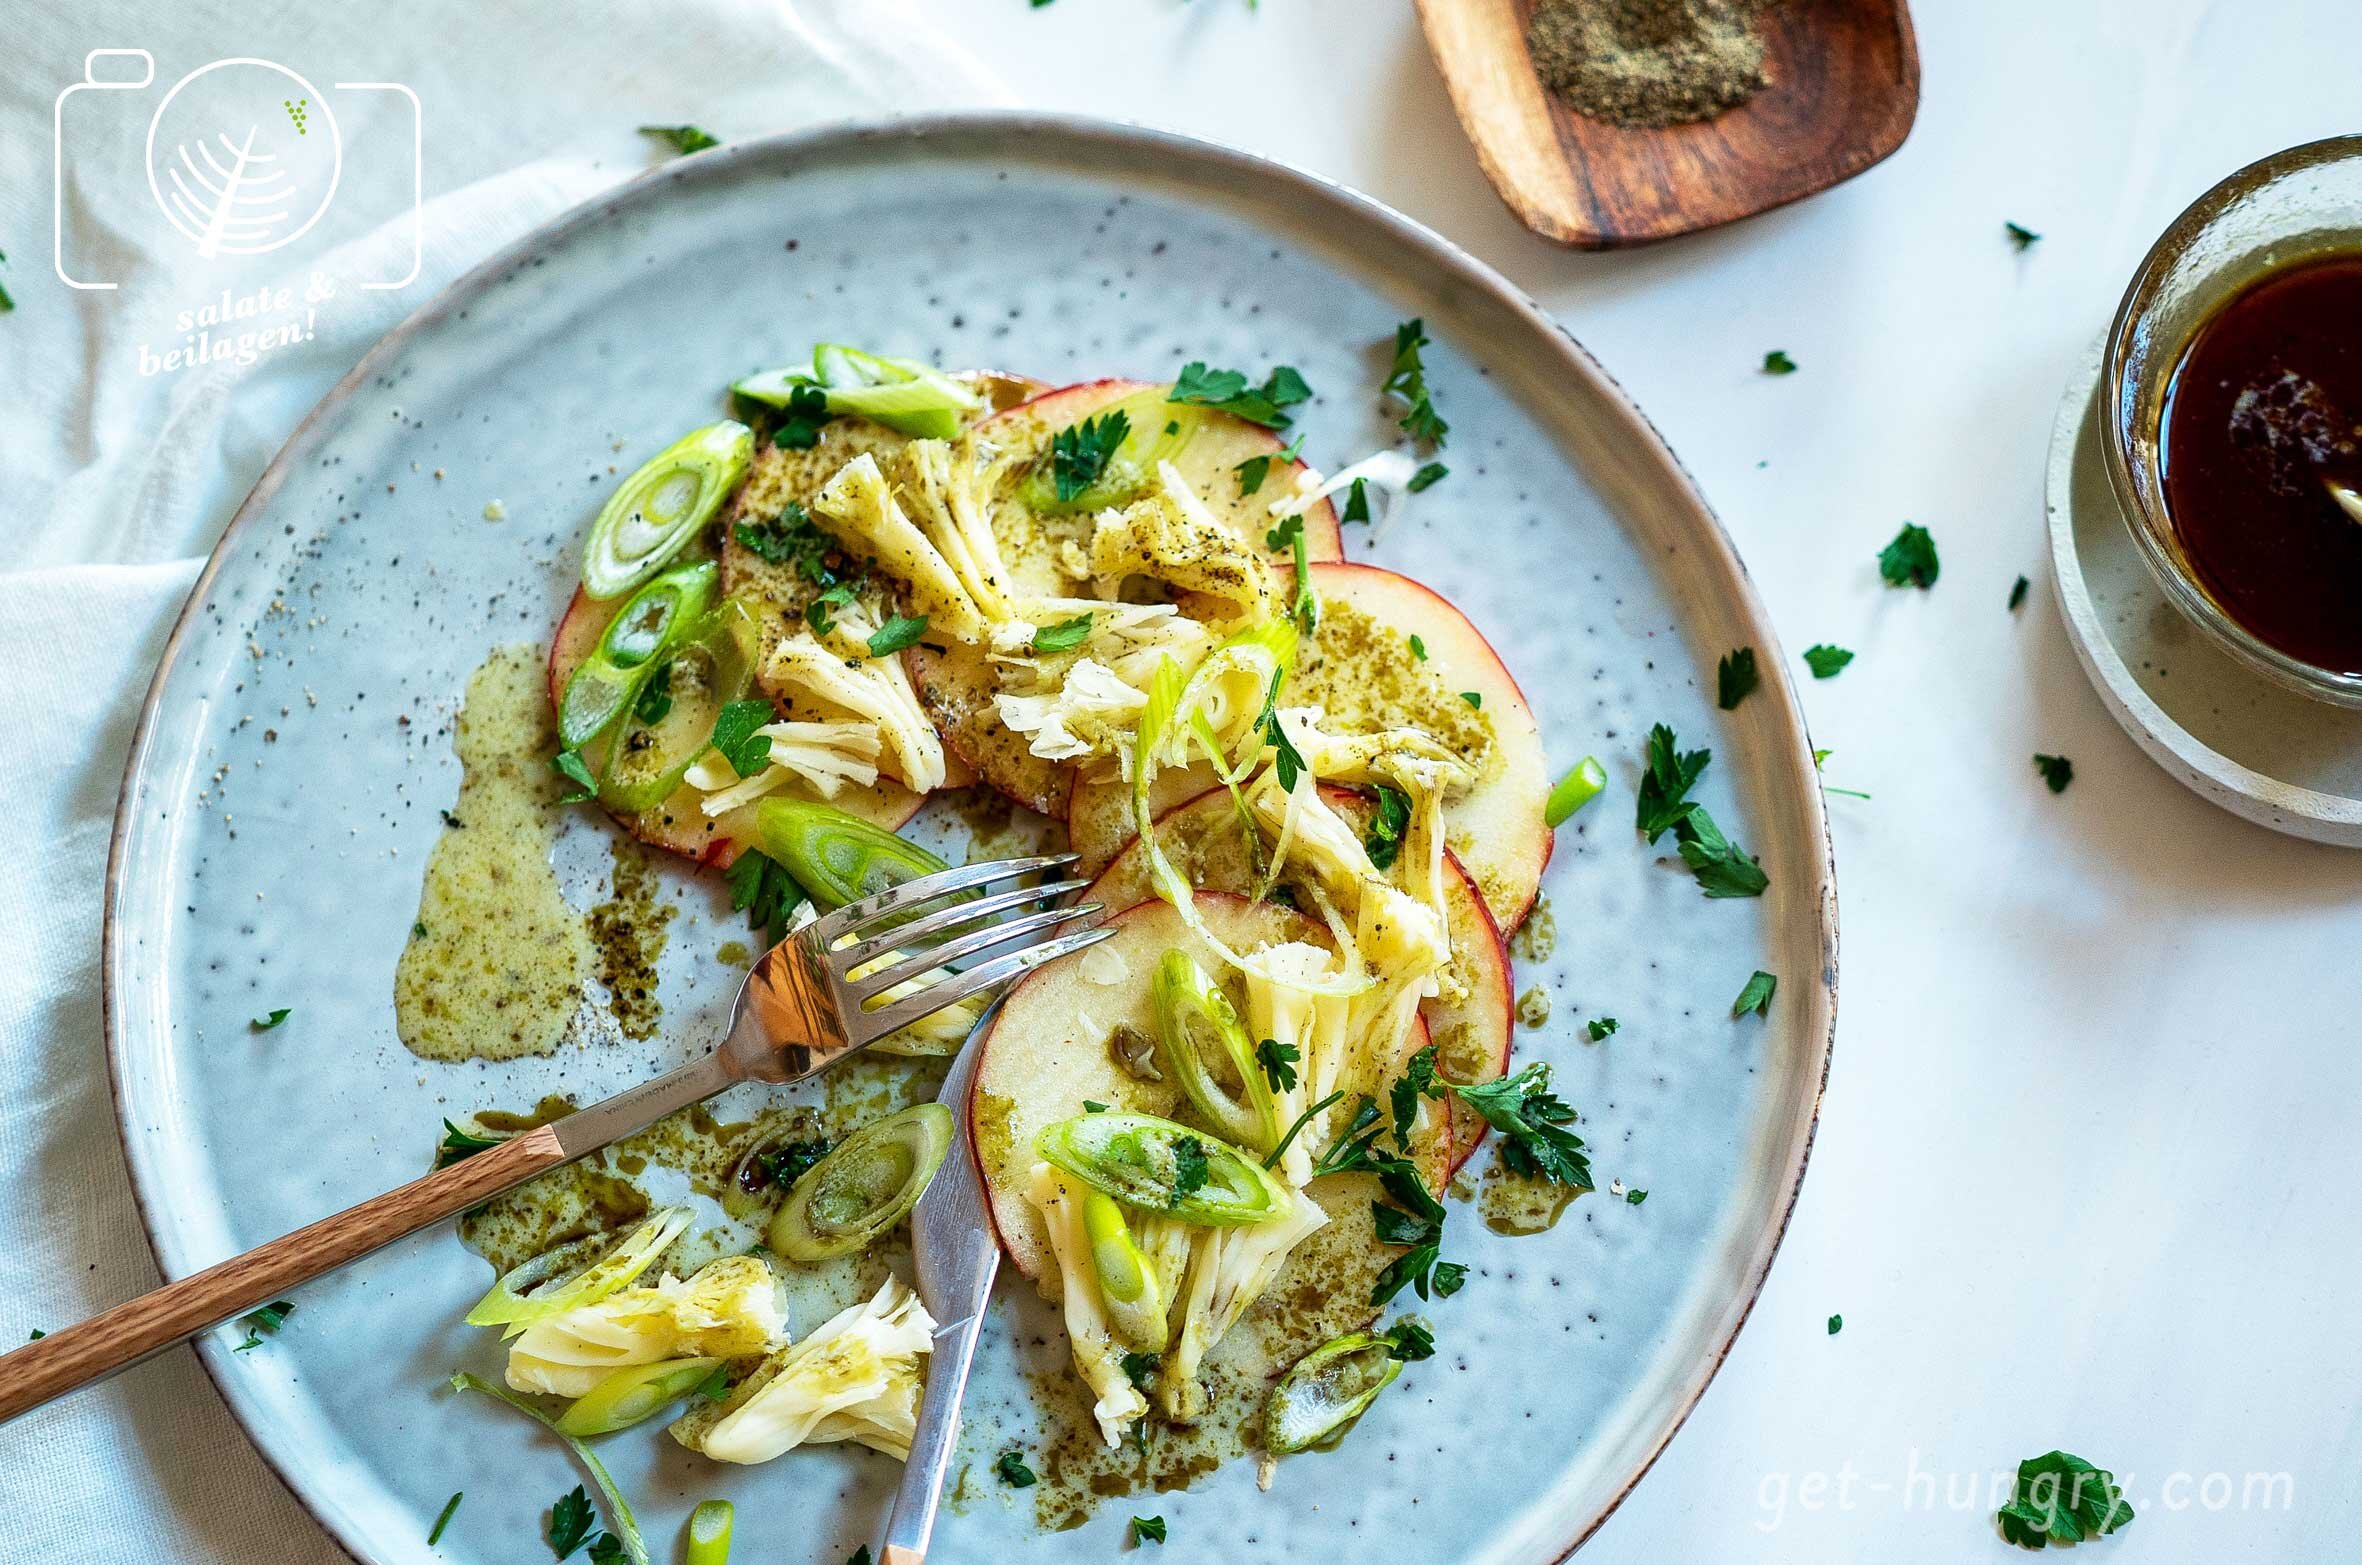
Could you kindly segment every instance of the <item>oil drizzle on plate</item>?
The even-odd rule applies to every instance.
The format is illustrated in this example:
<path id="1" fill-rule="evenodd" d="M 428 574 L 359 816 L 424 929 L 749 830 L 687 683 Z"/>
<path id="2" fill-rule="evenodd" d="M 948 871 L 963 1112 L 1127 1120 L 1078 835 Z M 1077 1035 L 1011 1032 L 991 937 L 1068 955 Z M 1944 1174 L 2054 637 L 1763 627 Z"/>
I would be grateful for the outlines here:
<path id="1" fill-rule="evenodd" d="M 497 650 L 470 678 L 454 741 L 464 778 L 443 834 L 429 859 L 412 936 L 399 961 L 394 983 L 397 1036 L 415 1054 L 436 1060 L 501 1059 L 554 1053 L 575 1015 L 597 956 L 582 916 L 566 903 L 549 858 L 558 830 L 562 783 L 544 762 L 555 746 L 539 650 L 522 644 Z"/>

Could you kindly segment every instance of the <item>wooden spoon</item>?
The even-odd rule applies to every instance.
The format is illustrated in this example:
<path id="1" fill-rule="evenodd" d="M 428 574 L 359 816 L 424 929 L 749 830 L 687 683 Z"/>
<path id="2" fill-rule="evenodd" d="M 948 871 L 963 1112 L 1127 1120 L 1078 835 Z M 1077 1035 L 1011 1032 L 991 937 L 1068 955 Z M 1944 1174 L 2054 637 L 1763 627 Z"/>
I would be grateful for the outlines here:
<path id="1" fill-rule="evenodd" d="M 1657 240 L 1733 221 L 1819 192 L 1877 163 L 1900 146 L 1916 117 L 1920 63 L 1905 0 L 1786 0 L 1763 13 L 1768 85 L 1747 102 L 1708 121 L 1662 128 L 1624 129 L 1580 115 L 1539 83 L 1524 40 L 1534 0 L 1417 0 L 1424 33 L 1484 172 L 1517 217 L 1538 234 L 1564 244 L 1597 250 Z"/>

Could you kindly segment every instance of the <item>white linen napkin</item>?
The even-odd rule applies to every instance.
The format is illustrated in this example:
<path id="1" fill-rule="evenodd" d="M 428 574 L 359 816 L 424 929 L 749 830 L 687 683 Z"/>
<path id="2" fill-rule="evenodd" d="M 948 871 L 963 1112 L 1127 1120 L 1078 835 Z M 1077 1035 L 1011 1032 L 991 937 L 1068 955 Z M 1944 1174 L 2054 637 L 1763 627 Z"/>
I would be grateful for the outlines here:
<path id="1" fill-rule="evenodd" d="M 0 683 L 12 767 L 8 807 L 0 811 L 0 1343 L 66 1323 L 151 1287 L 158 1279 L 126 1185 L 103 1062 L 99 983 L 101 885 L 116 791 L 142 693 L 204 553 L 300 416 L 390 327 L 496 246 L 669 153 L 635 128 L 693 122 L 724 138 L 1000 95 L 895 0 L 610 0 L 528 8 L 418 0 L 398 7 L 286 4 L 286 0 L 36 0 L 11 14 L 0 54 L 0 619 L 19 672 Z M 185 1350 L 39 1412 L 0 1433 L 7 1558 L 82 1565 L 129 1561 L 325 1563 L 345 1558 L 258 1460 Z M 143 168 L 151 119 L 175 82 L 216 59 L 275 61 L 317 86 L 338 121 L 340 178 L 314 244 L 236 258 L 202 252 L 161 218 Z M 245 362 L 164 368 L 163 355 L 193 340 L 174 317 L 226 294 L 287 286 L 299 305 L 316 278 L 334 287 L 302 315 L 309 334 Z M 63 90 L 84 79 L 90 50 L 141 50 L 154 62 L 147 88 Z M 400 289 L 363 290 L 410 267 L 413 144 L 421 168 L 416 277 Z M 61 265 L 114 291 L 71 289 L 52 272 L 53 188 Z M 137 79 L 130 53 L 89 61 L 90 75 Z"/>

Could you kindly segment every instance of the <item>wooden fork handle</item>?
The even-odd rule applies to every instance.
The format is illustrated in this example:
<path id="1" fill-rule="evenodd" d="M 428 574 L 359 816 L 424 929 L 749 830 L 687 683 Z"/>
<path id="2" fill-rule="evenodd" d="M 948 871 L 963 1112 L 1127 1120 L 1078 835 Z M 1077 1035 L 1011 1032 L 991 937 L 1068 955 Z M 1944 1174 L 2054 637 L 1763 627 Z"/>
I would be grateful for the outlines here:
<path id="1" fill-rule="evenodd" d="M 553 1127 L 543 1126 L 388 1192 L 0 1356 L 0 1422 L 121 1371 L 204 1330 L 276 1300 L 286 1292 L 396 1240 L 465 1211 L 533 1176 L 569 1160 Z"/>

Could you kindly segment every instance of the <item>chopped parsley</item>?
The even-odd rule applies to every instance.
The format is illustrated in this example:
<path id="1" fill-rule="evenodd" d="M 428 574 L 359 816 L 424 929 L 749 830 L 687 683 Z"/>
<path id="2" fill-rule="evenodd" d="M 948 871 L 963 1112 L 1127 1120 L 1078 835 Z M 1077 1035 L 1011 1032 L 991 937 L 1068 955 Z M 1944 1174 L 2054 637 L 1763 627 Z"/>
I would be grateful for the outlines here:
<path id="1" fill-rule="evenodd" d="M 2030 585 L 2028 578 L 2020 574 L 2016 579 L 2011 589 L 2008 599 L 2008 609 L 2013 612 L 2022 606 L 2027 596 Z"/>
<path id="2" fill-rule="evenodd" d="M 811 521 L 809 514 L 799 503 L 790 500 L 776 519 L 760 522 L 738 521 L 733 530 L 733 539 L 768 564 L 793 566 L 805 579 L 817 585 L 833 585 L 840 577 L 827 565 L 827 557 L 838 549 L 834 541 Z"/>
<path id="3" fill-rule="evenodd" d="M 1243 372 L 1211 369 L 1200 360 L 1185 364 L 1167 400 L 1177 404 L 1209 406 L 1272 430 L 1289 428 L 1293 417 L 1283 410 L 1309 400 L 1311 393 L 1307 384 L 1292 366 L 1275 367 L 1260 388 L 1251 388 Z"/>
<path id="4" fill-rule="evenodd" d="M 1906 523 L 1891 542 L 1880 551 L 1878 558 L 1881 575 L 1888 585 L 1895 587 L 1915 586 L 1923 590 L 1930 588 L 1938 577 L 1940 567 L 1936 547 L 1929 530 L 1916 524 Z"/>
<path id="5" fill-rule="evenodd" d="M 1409 645 L 1415 660 L 1419 662 L 1425 662 L 1428 658 L 1428 652 L 1423 639 L 1420 635 L 1413 633 L 1408 638 Z"/>
<path id="6" fill-rule="evenodd" d="M 240 1318 L 240 1324 L 247 1328 L 247 1337 L 233 1348 L 233 1352 L 246 1352 L 261 1345 L 263 1337 L 275 1334 L 296 1307 L 293 1302 L 281 1300 L 267 1304 Z"/>
<path id="7" fill-rule="evenodd" d="M 1435 1349 L 1432 1329 L 1416 1317 L 1405 1317 L 1395 1322 L 1383 1335 L 1389 1346 L 1388 1357 L 1404 1362 L 1421 1362 L 1433 1357 Z"/>
<path id="8" fill-rule="evenodd" d="M 1348 489 L 1346 503 L 1340 518 L 1342 523 L 1370 522 L 1371 515 L 1365 479 L 1355 478 Z"/>
<path id="9" fill-rule="evenodd" d="M 692 1395 L 717 1404 L 727 1400 L 730 1390 L 729 1366 L 725 1364 L 716 1366 L 713 1372 L 692 1391 Z"/>
<path id="10" fill-rule="evenodd" d="M 1410 800 L 1404 792 L 1388 786 L 1380 785 L 1374 788 L 1375 809 L 1364 837 L 1364 845 L 1374 867 L 1382 871 L 1391 869 L 1398 859 L 1410 821 Z"/>
<path id="11" fill-rule="evenodd" d="M 783 1190 L 790 1188 L 831 1152 L 832 1143 L 824 1138 L 783 1143 L 758 1154 L 753 1161 L 753 1167 L 768 1185 Z"/>
<path id="12" fill-rule="evenodd" d="M 2033 231 L 2014 221 L 2004 221 L 2005 232 L 2014 249 L 2022 254 L 2043 237 L 2040 233 Z"/>
<path id="13" fill-rule="evenodd" d="M 1459 692 L 1460 698 L 1472 708 L 1481 710 L 1483 702 L 1483 697 L 1481 692 L 1471 690 Z"/>
<path id="14" fill-rule="evenodd" d="M 1550 1068 L 1537 1061 L 1514 1075 L 1483 1083 L 1451 1086 L 1450 1090 L 1507 1138 L 1501 1154 L 1503 1164 L 1516 1174 L 1585 1189 L 1595 1188 L 1583 1141 L 1566 1127 L 1577 1119 L 1574 1109 L 1549 1090 Z"/>
<path id="15" fill-rule="evenodd" d="M 1383 1271 L 1371 1293 L 1370 1304 L 1381 1307 L 1409 1286 L 1423 1299 L 1451 1296 L 1464 1282 L 1465 1267 L 1439 1261 L 1445 1211 L 1406 1159 L 1380 1156 L 1374 1160 L 1383 1189 L 1400 1205 L 1371 1202 L 1376 1238 L 1383 1244 L 1403 1247 L 1405 1251 Z"/>
<path id="16" fill-rule="evenodd" d="M 929 622 L 928 615 L 894 616 L 866 639 L 869 656 L 874 659 L 889 656 L 916 644 L 925 633 Z"/>
<path id="17" fill-rule="evenodd" d="M 1625 1194 L 1625 1200 L 1628 1205 L 1635 1206 L 1643 1204 L 1648 1196 L 1648 1191 L 1644 1189 L 1628 1189 Z"/>
<path id="18" fill-rule="evenodd" d="M 596 797 L 597 782 L 578 750 L 563 749 L 553 756 L 549 764 L 554 771 L 576 785 L 577 790 L 562 795 L 560 803 L 571 804 L 586 801 Z"/>
<path id="19" fill-rule="evenodd" d="M 1172 1206 L 1177 1207 L 1186 1199 L 1204 1188 L 1210 1177 L 1210 1166 L 1203 1143 L 1195 1137 L 1182 1137 L 1174 1143 L 1174 1160 Z"/>
<path id="20" fill-rule="evenodd" d="M 1027 1464 L 1021 1451 L 1013 1448 L 1002 1453 L 994 1463 L 994 1471 L 1004 1484 L 1014 1488 L 1025 1488 L 1034 1486 L 1038 1481 L 1037 1476 Z"/>
<path id="21" fill-rule="evenodd" d="M 850 604 L 855 600 L 856 590 L 850 582 L 840 582 L 829 587 L 813 599 L 804 609 L 804 619 L 817 635 L 826 636 L 835 629 L 835 622 L 832 609 Z"/>
<path id="22" fill-rule="evenodd" d="M 1762 372 L 1771 375 L 1787 375 L 1795 372 L 1799 366 L 1785 350 L 1771 350 L 1765 354 L 1762 365 Z"/>
<path id="23" fill-rule="evenodd" d="M 1867 800 L 1871 798 L 1870 794 L 1864 791 L 1833 786 L 1823 782 L 1822 789 L 1825 794 L 1837 794 Z M 1825 760 L 1834 752 L 1827 749 L 1814 749 L 1813 760 L 1817 773 L 1821 773 Z"/>
<path id="24" fill-rule="evenodd" d="M 2055 1543 L 2072 1545 L 2112 1533 L 2134 1520 L 2133 1508 L 2123 1499 L 2112 1474 L 2061 1450 L 2020 1462 L 2011 1500 L 1996 1515 L 2005 1541 L 2034 1551 Z"/>
<path id="25" fill-rule="evenodd" d="M 2063 793 L 2073 780 L 2073 764 L 2068 757 L 2037 753 L 2033 758 L 2034 766 L 2053 795 Z"/>
<path id="26" fill-rule="evenodd" d="M 0 286 L 0 313 L 11 313 L 15 307 L 14 302 L 4 286 Z M 5 252 L 0 252 L 0 264 L 4 264 L 6 260 Z"/>
<path id="27" fill-rule="evenodd" d="M 725 883 L 730 891 L 732 911 L 748 911 L 752 927 L 764 933 L 767 945 L 776 945 L 788 936 L 790 919 L 805 897 L 801 887 L 781 865 L 756 849 L 747 849 L 738 855 L 725 872 Z"/>
<path id="28" fill-rule="evenodd" d="M 1389 1090 L 1394 1134 L 1399 1144 L 1408 1145 L 1417 1117 L 1420 1098 L 1442 1099 L 1447 1088 L 1439 1080 L 1436 1067 L 1437 1053 L 1435 1046 L 1429 1043 L 1414 1054 Z"/>
<path id="29" fill-rule="evenodd" d="M 1415 440 L 1438 448 L 1444 444 L 1450 426 L 1436 413 L 1425 379 L 1421 350 L 1431 343 L 1424 330 L 1422 317 L 1399 323 L 1395 340 L 1395 354 L 1389 375 L 1381 386 L 1382 393 L 1398 397 L 1409 406 L 1399 426 Z M 1436 476 L 1426 482 L 1430 484 L 1444 475 L 1440 464 L 1421 469 L 1421 477 L 1432 469 Z M 1410 485 L 1414 492 L 1427 486 L 1415 478 Z"/>
<path id="30" fill-rule="evenodd" d="M 1069 651 L 1083 643 L 1091 634 L 1094 621 L 1093 612 L 1086 612 L 1067 620 L 1037 628 L 1031 640 L 1031 647 L 1034 652 L 1046 654 Z"/>
<path id="31" fill-rule="evenodd" d="M 711 739 L 712 746 L 723 755 L 740 778 L 751 778 L 763 770 L 768 763 L 771 740 L 757 730 L 775 720 L 775 713 L 770 701 L 762 699 L 745 699 L 726 703 L 717 716 Z"/>
<path id="32" fill-rule="evenodd" d="M 1701 807 L 1693 810 L 1675 830 L 1680 852 L 1707 898 L 1735 898 L 1759 896 L 1768 886 L 1768 878 L 1755 859 L 1725 837 L 1710 815 Z"/>
<path id="33" fill-rule="evenodd" d="M 564 1560 L 586 1541 L 595 1523 L 595 1515 L 586 1490 L 579 1484 L 553 1504 L 546 1531 L 547 1542 L 558 1559 Z"/>
<path id="34" fill-rule="evenodd" d="M 848 1559 L 845 1565 L 872 1565 L 872 1558 L 869 1546 L 865 1544 L 858 1547 Z"/>
<path id="35" fill-rule="evenodd" d="M 1300 458 L 1304 438 L 1300 433 L 1295 440 L 1276 453 L 1262 453 L 1248 458 L 1236 465 L 1234 471 L 1239 480 L 1242 497 L 1257 494 L 1275 460 L 1294 462 Z"/>
<path id="36" fill-rule="evenodd" d="M 702 128 L 691 123 L 677 126 L 645 125 L 638 127 L 639 132 L 670 145 L 677 154 L 690 154 L 721 145 L 720 140 Z"/>
<path id="37" fill-rule="evenodd" d="M 1135 1545 L 1145 1541 L 1153 1541 L 1161 1546 L 1167 1541 L 1167 1523 L 1161 1515 L 1150 1517 L 1133 1516 L 1130 1520 L 1130 1529 Z"/>
<path id="38" fill-rule="evenodd" d="M 1744 698 L 1759 688 L 1760 678 L 1755 650 L 1751 647 L 1739 647 L 1719 659 L 1717 674 L 1718 705 L 1721 710 L 1734 710 Z"/>
<path id="39" fill-rule="evenodd" d="M 1257 1044 L 1256 1059 L 1273 1091 L 1284 1092 L 1294 1088 L 1298 1078 L 1295 1066 L 1301 1057 L 1301 1050 L 1297 1045 L 1281 1043 L 1266 1037 Z"/>
<path id="40" fill-rule="evenodd" d="M 807 450 L 816 446 L 821 429 L 832 419 L 825 390 L 817 385 L 799 384 L 790 388 L 788 404 L 772 413 L 772 438 L 775 445 L 787 449 Z"/>
<path id="41" fill-rule="evenodd" d="M 1821 680 L 1833 678 L 1854 659 L 1855 654 L 1850 650 L 1830 644 L 1816 644 L 1804 650 L 1803 657 L 1815 678 Z"/>
<path id="42" fill-rule="evenodd" d="M 1274 769 L 1283 792 L 1293 792 L 1297 778 L 1306 768 L 1305 763 L 1287 735 L 1277 713 L 1276 702 L 1286 669 L 1275 669 L 1262 711 L 1257 719 L 1256 730 L 1275 750 Z"/>
<path id="43" fill-rule="evenodd" d="M 1827 1334 L 1833 1336 L 1839 1334 L 1843 1326 L 1843 1318 L 1841 1314 L 1832 1314 L 1827 1321 Z"/>
<path id="44" fill-rule="evenodd" d="M 1414 494 L 1423 492 L 1448 476 L 1449 468 L 1441 462 L 1430 462 L 1421 466 L 1408 481 L 1406 487 L 1409 492 Z"/>
<path id="45" fill-rule="evenodd" d="M 27 1342 L 36 1341 L 44 1338 L 47 1334 L 45 1330 L 33 1327 L 30 1331 Z"/>
<path id="46" fill-rule="evenodd" d="M 651 726 L 663 719 L 674 705 L 671 687 L 672 662 L 668 660 L 656 668 L 636 699 L 634 706 L 634 719 L 643 726 Z"/>
<path id="47" fill-rule="evenodd" d="M 1110 1108 L 1108 1104 L 1094 1100 L 1084 1100 L 1083 1106 L 1086 1113 L 1095 1114 L 1108 1112 Z"/>
<path id="48" fill-rule="evenodd" d="M 453 1494 L 439 1513 L 426 1538 L 427 1546 L 432 1547 L 437 1544 L 464 1498 L 464 1491 Z"/>
<path id="49" fill-rule="evenodd" d="M 435 1168 L 440 1169 L 501 1144 L 501 1138 L 485 1136 L 460 1129 L 446 1117 L 443 1121 L 445 1134 L 438 1147 Z"/>
<path id="50" fill-rule="evenodd" d="M 1117 409 L 1060 430 L 1051 442 L 1051 470 L 1057 499 L 1062 503 L 1072 502 L 1086 494 L 1097 483 L 1131 431 L 1129 416 L 1122 410 Z"/>
<path id="51" fill-rule="evenodd" d="M 1673 730 L 1661 723 L 1652 727 L 1647 743 L 1644 771 L 1636 796 L 1636 827 L 1647 842 L 1654 844 L 1666 831 L 1674 829 L 1701 806 L 1686 797 L 1712 759 L 1709 748 L 1680 753 Z"/>
<path id="52" fill-rule="evenodd" d="M 1291 552 L 1296 591 L 1292 611 L 1304 633 L 1309 634 L 1317 627 L 1319 610 L 1308 565 L 1307 544 L 1300 513 L 1287 516 L 1266 532 L 1266 547 L 1274 551 L 1286 547 Z"/>
<path id="53" fill-rule="evenodd" d="M 1151 1376 L 1157 1371 L 1161 1362 L 1160 1355 L 1126 1350 L 1119 1359 L 1119 1367 L 1126 1378 L 1136 1389 L 1145 1389 Z"/>
<path id="54" fill-rule="evenodd" d="M 1585 1025 L 1590 1039 L 1594 1042 L 1602 1041 L 1618 1031 L 1620 1024 L 1616 1017 L 1602 1017 L 1589 1020 Z"/>
<path id="55" fill-rule="evenodd" d="M 1732 1005 L 1731 1016 L 1735 1019 L 1750 1013 L 1768 1016 L 1768 1006 L 1776 990 L 1777 980 L 1776 975 L 1757 969 L 1746 982 Z"/>
<path id="56" fill-rule="evenodd" d="M 281 1025 L 291 1013 L 291 1008 L 275 1008 L 262 1017 L 253 1018 L 250 1022 L 251 1029 L 258 1032 L 269 1031 Z"/>

